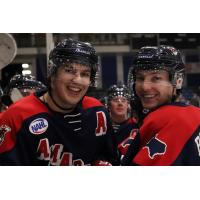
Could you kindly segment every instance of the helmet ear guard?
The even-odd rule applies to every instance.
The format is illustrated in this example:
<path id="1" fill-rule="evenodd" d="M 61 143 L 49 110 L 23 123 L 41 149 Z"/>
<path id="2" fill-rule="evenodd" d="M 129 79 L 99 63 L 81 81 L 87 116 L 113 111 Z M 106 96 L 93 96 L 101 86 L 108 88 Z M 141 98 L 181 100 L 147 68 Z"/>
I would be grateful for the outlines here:
<path id="1" fill-rule="evenodd" d="M 174 76 L 174 83 L 175 87 L 177 90 L 181 90 L 183 85 L 184 78 L 184 74 L 182 73 L 175 73 Z"/>

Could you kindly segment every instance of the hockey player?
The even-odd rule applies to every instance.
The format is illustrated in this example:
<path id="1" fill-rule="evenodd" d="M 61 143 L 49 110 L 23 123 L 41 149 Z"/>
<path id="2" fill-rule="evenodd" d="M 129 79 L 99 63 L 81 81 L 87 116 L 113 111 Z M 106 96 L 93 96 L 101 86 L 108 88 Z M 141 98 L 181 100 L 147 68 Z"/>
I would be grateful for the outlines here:
<path id="1" fill-rule="evenodd" d="M 136 102 L 135 108 L 137 108 L 140 116 L 141 125 L 139 129 L 139 133 L 140 143 L 139 147 L 131 144 L 125 156 L 130 162 L 123 162 L 124 165 L 132 164 L 133 165 L 200 165 L 200 109 L 196 107 L 179 102 L 175 102 L 180 93 L 184 78 L 185 66 L 182 60 L 180 52 L 173 47 L 169 46 L 160 46 L 158 47 L 145 47 L 141 48 L 135 57 L 131 73 L 133 77 L 133 89 L 136 94 L 135 102 Z"/>
<path id="2" fill-rule="evenodd" d="M 41 82 L 37 80 L 36 79 L 34 76 L 26 74 L 27 75 L 19 74 L 15 74 L 11 79 L 8 86 L 5 90 L 5 94 L 1 97 L 3 108 L 4 106 L 4 110 L 6 109 L 12 104 L 20 99 L 33 93 L 37 91 L 39 91 L 46 90 L 46 86 Z"/>
<path id="3" fill-rule="evenodd" d="M 123 84 L 116 84 L 118 85 L 113 85 L 109 88 L 107 94 L 108 92 L 107 99 L 108 99 L 107 106 L 108 109 L 110 114 L 113 128 L 115 133 L 115 137 L 120 155 L 122 156 L 124 154 L 128 147 L 131 140 L 133 131 L 137 126 L 136 119 L 132 117 L 130 117 L 130 93 L 127 87 Z"/>
<path id="4" fill-rule="evenodd" d="M 27 96 L 14 104 L 0 116 L 0 164 L 3 165 L 109 165 L 117 163 L 117 152 L 116 148 L 113 144 L 111 124 L 109 120 L 109 116 L 103 105 L 97 100 L 91 97 L 85 96 L 89 86 L 95 83 L 95 77 L 98 67 L 98 58 L 94 49 L 90 44 L 70 39 L 66 39 L 58 43 L 49 55 L 49 60 L 48 91 Z"/>

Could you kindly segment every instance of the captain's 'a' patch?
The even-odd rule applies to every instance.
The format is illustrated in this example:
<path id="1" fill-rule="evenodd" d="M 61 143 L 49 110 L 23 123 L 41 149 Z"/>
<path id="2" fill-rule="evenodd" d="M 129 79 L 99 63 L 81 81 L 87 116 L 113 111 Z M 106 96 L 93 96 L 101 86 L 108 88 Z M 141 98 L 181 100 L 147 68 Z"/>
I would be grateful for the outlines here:
<path id="1" fill-rule="evenodd" d="M 144 148 L 147 148 L 149 157 L 152 159 L 155 159 L 153 158 L 157 155 L 164 155 L 166 151 L 167 146 L 166 143 L 165 143 L 159 139 L 155 137 L 158 135 L 154 135 L 156 136 L 154 137 L 148 142 Z"/>

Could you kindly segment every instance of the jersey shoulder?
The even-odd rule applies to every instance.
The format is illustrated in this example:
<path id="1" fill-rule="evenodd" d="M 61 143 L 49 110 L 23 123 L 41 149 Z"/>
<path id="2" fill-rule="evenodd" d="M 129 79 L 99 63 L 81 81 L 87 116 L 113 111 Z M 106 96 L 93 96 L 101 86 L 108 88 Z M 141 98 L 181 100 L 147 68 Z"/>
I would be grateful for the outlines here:
<path id="1" fill-rule="evenodd" d="M 167 106 L 162 106 L 154 111 L 148 114 L 146 118 L 146 119 L 150 119 L 154 121 L 163 122 L 168 121 L 168 122 L 172 120 L 173 121 L 186 121 L 192 118 L 200 119 L 200 109 L 196 107 L 188 105 L 189 106 L 183 106 L 169 105 L 165 105 Z"/>
<path id="2" fill-rule="evenodd" d="M 144 122 L 140 128 L 140 135 L 142 147 L 134 159 L 134 163 L 141 165 L 172 165 L 173 163 L 177 165 L 184 165 L 188 157 L 189 163 L 196 163 L 192 161 L 191 162 L 192 156 L 198 155 L 195 157 L 199 159 L 199 158 L 196 146 L 195 136 L 199 141 L 199 136 L 196 134 L 199 134 L 200 113 L 200 109 L 196 107 L 188 105 L 188 106 L 167 105 L 159 107 L 157 110 L 152 111 L 144 120 Z M 196 154 L 192 153 L 196 151 Z"/>
<path id="3" fill-rule="evenodd" d="M 23 120 L 29 117 L 30 116 L 34 115 L 41 112 L 48 112 L 48 110 L 45 106 L 37 97 L 33 95 L 28 95 L 30 96 L 25 97 L 11 105 L 8 109 L 9 110 L 4 111 L 0 116 L 4 117 L 6 118 L 7 116 L 10 120 L 12 117 L 12 120 L 19 119 Z"/>
<path id="4" fill-rule="evenodd" d="M 93 97 L 85 96 L 83 99 L 82 103 L 82 107 L 83 109 L 87 109 L 101 106 L 103 107 L 103 104 L 97 99 Z"/>
<path id="5" fill-rule="evenodd" d="M 142 124 L 140 128 L 141 131 L 145 133 L 148 132 L 157 132 L 162 130 L 174 132 L 176 129 L 176 131 L 187 132 L 191 134 L 194 132 L 190 129 L 195 129 L 199 126 L 200 118 L 200 109 L 197 108 L 193 106 L 183 106 L 185 107 L 171 105 L 167 105 L 159 108 L 158 109 L 151 112 L 145 117 Z"/>

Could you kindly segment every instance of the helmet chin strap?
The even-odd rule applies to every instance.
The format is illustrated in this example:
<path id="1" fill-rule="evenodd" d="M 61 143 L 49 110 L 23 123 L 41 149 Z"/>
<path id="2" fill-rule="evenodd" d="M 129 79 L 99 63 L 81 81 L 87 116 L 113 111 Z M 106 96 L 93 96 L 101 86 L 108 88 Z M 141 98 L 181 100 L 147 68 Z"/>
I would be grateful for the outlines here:
<path id="1" fill-rule="evenodd" d="M 51 92 L 49 90 L 49 95 L 55 105 L 60 109 L 65 111 L 69 111 L 74 109 L 74 107 L 66 108 L 61 106 L 57 103 L 53 97 Z"/>

